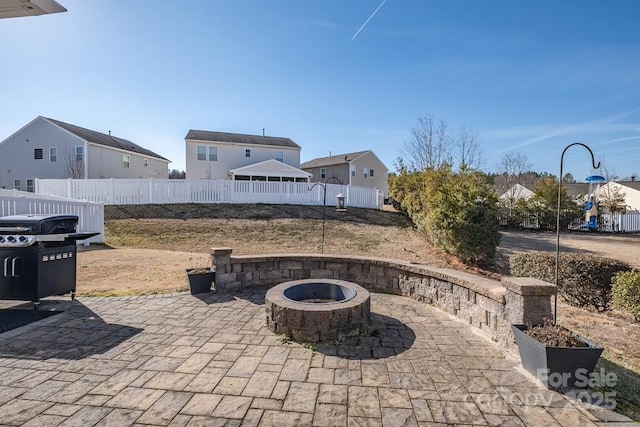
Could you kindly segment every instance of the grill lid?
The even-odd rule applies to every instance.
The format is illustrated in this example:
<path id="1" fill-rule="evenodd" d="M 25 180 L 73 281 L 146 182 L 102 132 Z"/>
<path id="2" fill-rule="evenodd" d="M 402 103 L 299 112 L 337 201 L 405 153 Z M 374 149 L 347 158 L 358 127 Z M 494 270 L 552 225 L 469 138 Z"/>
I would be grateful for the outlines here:
<path id="1" fill-rule="evenodd" d="M 0 217 L 0 234 L 15 233 L 31 235 L 39 235 L 60 234 L 75 233 L 78 220 L 78 216 L 74 215 L 54 215 L 28 214 L 26 215 L 15 215 Z"/>

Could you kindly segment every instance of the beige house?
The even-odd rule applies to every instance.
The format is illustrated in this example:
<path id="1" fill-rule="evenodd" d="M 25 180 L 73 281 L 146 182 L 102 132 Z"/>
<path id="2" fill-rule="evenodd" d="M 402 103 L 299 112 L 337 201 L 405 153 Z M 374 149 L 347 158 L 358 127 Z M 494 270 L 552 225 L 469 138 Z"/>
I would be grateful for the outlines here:
<path id="1" fill-rule="evenodd" d="M 282 182 L 305 176 L 299 169 L 301 147 L 288 138 L 196 130 L 189 130 L 185 138 L 186 146 L 186 179 L 236 179 L 243 180 L 247 177 L 252 180 L 274 180 L 278 176 Z M 274 162 L 266 161 L 273 160 L 289 166 L 291 168 L 283 168 Z M 257 164 L 261 164 L 252 170 L 242 169 Z"/>
<path id="2" fill-rule="evenodd" d="M 26 191 L 34 191 L 35 178 L 46 179 L 64 179 L 69 178 L 82 179 L 125 178 L 168 178 L 168 168 L 169 160 L 128 140 L 49 118 L 39 116 L 0 143 L 0 188 L 16 189 Z"/>
<path id="3" fill-rule="evenodd" d="M 362 187 L 376 188 L 383 192 L 385 198 L 388 198 L 388 169 L 372 150 L 330 156 L 329 157 L 317 158 L 303 163 L 300 167 L 303 170 L 312 174 L 311 182 L 325 182 L 332 177 L 339 179 L 343 184 Z M 336 183 L 332 179 L 330 182 Z"/>

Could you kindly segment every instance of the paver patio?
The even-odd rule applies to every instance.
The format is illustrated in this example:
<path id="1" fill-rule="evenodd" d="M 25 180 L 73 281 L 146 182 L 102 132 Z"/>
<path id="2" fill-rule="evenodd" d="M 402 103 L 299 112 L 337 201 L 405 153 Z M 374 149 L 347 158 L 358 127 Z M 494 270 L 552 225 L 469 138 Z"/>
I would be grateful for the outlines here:
<path id="1" fill-rule="evenodd" d="M 288 341 L 267 330 L 263 303 L 266 289 L 253 289 L 245 292 L 212 294 L 198 298 L 187 294 L 124 298 L 46 299 L 41 309 L 65 310 L 62 314 L 0 334 L 0 425 L 51 426 L 119 426 L 142 425 L 181 426 L 219 425 L 274 426 L 304 425 L 331 426 L 530 425 L 561 426 L 613 424 L 636 425 L 626 418 L 610 411 L 587 409 L 563 395 L 538 387 L 502 348 L 478 335 L 468 326 L 436 308 L 399 296 L 372 293 L 372 336 L 352 339 L 343 343 L 322 344 L 312 348 Z M 14 302 L 2 302 L 0 308 L 18 304 Z"/>

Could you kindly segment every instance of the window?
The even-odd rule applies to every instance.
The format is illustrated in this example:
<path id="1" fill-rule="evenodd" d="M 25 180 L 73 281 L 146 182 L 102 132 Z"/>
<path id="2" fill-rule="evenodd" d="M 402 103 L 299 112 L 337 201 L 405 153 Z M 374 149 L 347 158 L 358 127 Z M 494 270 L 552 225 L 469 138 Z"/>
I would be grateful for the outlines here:
<path id="1" fill-rule="evenodd" d="M 209 161 L 218 161 L 218 152 L 217 147 L 209 147 L 208 153 L 209 155 Z"/>
<path id="2" fill-rule="evenodd" d="M 143 161 L 143 163 L 144 167 L 148 167 L 148 159 L 144 158 Z"/>
<path id="3" fill-rule="evenodd" d="M 14 182 L 14 189 L 19 190 L 21 190 L 21 180 L 19 179 L 15 179 Z"/>
<path id="4" fill-rule="evenodd" d="M 130 168 L 130 155 L 123 154 L 122 161 L 123 159 L 123 167 L 127 169 Z"/>
<path id="5" fill-rule="evenodd" d="M 34 180 L 32 179 L 27 179 L 26 182 L 26 191 L 29 192 L 34 192 Z"/>
<path id="6" fill-rule="evenodd" d="M 276 151 L 275 154 L 275 160 L 282 162 L 284 162 L 284 152 L 282 151 Z"/>
<path id="7" fill-rule="evenodd" d="M 374 171 L 373 169 L 369 169 L 369 175 L 370 177 L 374 177 Z"/>
<path id="8" fill-rule="evenodd" d="M 326 168 L 321 168 L 320 170 L 321 178 L 326 178 Z"/>
<path id="9" fill-rule="evenodd" d="M 50 162 L 57 162 L 57 148 L 55 147 L 51 147 L 49 150 L 49 158 Z"/>
<path id="10" fill-rule="evenodd" d="M 78 161 L 83 161 L 84 157 L 84 147 L 82 146 L 76 146 L 75 149 L 75 160 Z"/>
<path id="11" fill-rule="evenodd" d="M 34 159 L 43 159 L 43 149 L 41 148 L 35 148 L 34 151 Z"/>
<path id="12" fill-rule="evenodd" d="M 249 149 L 245 149 L 245 157 L 249 158 L 250 156 L 251 158 L 251 150 Z"/>
<path id="13" fill-rule="evenodd" d="M 368 168 L 364 167 L 363 170 L 363 175 L 365 179 L 368 177 Z"/>
<path id="14" fill-rule="evenodd" d="M 354 177 L 356 176 L 356 167 L 355 165 L 351 165 L 351 176 Z"/>
<path id="15" fill-rule="evenodd" d="M 201 161 L 205 161 L 206 159 L 206 147 L 204 146 L 197 146 L 197 160 Z"/>

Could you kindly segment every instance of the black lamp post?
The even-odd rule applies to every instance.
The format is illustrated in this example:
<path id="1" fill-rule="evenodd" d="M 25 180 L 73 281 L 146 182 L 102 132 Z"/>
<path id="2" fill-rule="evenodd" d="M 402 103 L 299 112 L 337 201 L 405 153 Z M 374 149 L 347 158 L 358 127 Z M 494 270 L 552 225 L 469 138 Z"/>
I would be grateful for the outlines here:
<path id="1" fill-rule="evenodd" d="M 557 211 L 556 226 L 556 242 L 555 277 L 555 284 L 558 289 L 559 281 L 559 265 L 560 243 L 560 219 L 561 197 L 563 174 L 563 160 L 565 152 L 571 147 L 577 145 L 581 146 L 588 150 L 591 156 L 593 169 L 597 169 L 601 166 L 599 161 L 596 166 L 594 155 L 591 149 L 585 144 L 576 142 L 566 146 L 561 155 L 560 168 L 560 172 L 558 186 Z M 556 325 L 557 321 L 557 292 L 554 298 L 554 313 L 553 324 Z"/>
<path id="2" fill-rule="evenodd" d="M 335 180 L 339 185 L 343 185 L 343 181 L 334 176 L 327 178 L 324 182 L 317 182 L 307 189 L 310 191 L 315 187 L 319 185 L 323 188 L 323 207 L 322 226 L 321 249 L 321 253 L 324 253 L 325 226 L 326 214 L 326 199 L 327 185 L 330 180 Z M 338 210 L 344 210 L 344 197 L 342 197 L 342 208 Z M 340 208 L 340 197 L 338 197 L 338 208 Z"/>

